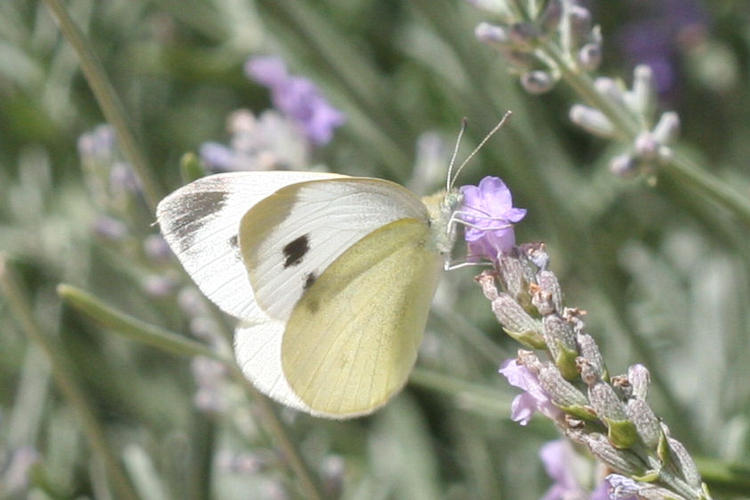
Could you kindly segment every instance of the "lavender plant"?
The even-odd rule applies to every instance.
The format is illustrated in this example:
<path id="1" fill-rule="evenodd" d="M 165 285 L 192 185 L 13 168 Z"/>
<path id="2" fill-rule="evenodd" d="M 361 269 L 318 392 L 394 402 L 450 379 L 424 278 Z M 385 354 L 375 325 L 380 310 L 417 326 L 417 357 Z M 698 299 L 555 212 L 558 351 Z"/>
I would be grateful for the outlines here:
<path id="1" fill-rule="evenodd" d="M 607 479 L 611 488 L 610 498 L 679 499 L 711 499 L 694 462 L 681 442 L 672 437 L 666 424 L 659 421 L 646 402 L 649 380 L 648 370 L 642 365 L 632 365 L 626 374 L 611 377 L 595 340 L 587 331 L 583 319 L 585 312 L 576 308 L 564 307 L 562 290 L 555 274 L 549 270 L 549 257 L 542 243 L 514 246 L 513 224 L 525 215 L 525 211 L 512 207 L 510 192 L 501 180 L 487 177 L 477 187 L 469 186 L 462 189 L 464 200 L 459 213 L 468 227 L 466 233 L 470 257 L 481 257 L 492 262 L 494 271 L 482 273 L 477 279 L 498 321 L 509 335 L 531 350 L 520 350 L 517 359 L 504 363 L 500 370 L 510 383 L 527 392 L 514 399 L 511 418 L 525 425 L 536 410 L 554 422 L 565 436 L 586 448 L 613 472 Z M 541 359 L 535 350 L 545 351 Z"/>
<path id="2" fill-rule="evenodd" d="M 748 40 L 743 5 L 664 1 L 626 5 L 520 0 L 432 0 L 340 2 L 309 0 L 173 2 L 10 0 L 0 3 L 0 319 L 0 386 L 0 457 L 0 496 L 62 498 L 77 496 L 131 498 L 542 498 L 709 498 L 703 480 L 718 495 L 747 497 L 747 359 L 748 246 L 743 229 L 749 218 L 744 162 L 748 93 L 741 79 Z M 493 261 L 495 267 L 479 276 L 484 297 L 470 281 L 477 268 L 452 271 L 437 295 L 417 366 L 404 393 L 368 420 L 333 424 L 274 409 L 244 382 L 231 359 L 228 325 L 185 280 L 153 228 L 152 205 L 170 189 L 209 171 L 280 168 L 315 169 L 391 178 L 425 194 L 443 182 L 447 152 L 459 116 L 469 117 L 468 143 L 475 142 L 509 108 L 515 116 L 462 174 L 468 183 L 487 174 L 501 175 L 528 214 L 517 230 L 520 242 L 543 238 L 547 245 L 517 243 L 510 227 L 524 217 L 496 178 L 465 189 L 469 260 Z M 502 205 L 502 222 L 470 209 L 482 198 Z M 638 64 L 631 78 L 618 68 Z M 497 336 L 497 320 L 511 336 Z M 570 121 L 594 139 L 565 126 Z"/>

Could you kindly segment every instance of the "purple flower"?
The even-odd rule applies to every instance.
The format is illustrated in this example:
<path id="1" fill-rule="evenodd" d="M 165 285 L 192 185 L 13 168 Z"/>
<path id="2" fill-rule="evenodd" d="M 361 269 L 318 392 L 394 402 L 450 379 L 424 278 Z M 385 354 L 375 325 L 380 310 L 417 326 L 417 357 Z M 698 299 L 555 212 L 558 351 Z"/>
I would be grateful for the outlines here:
<path id="1" fill-rule="evenodd" d="M 245 66 L 245 71 L 248 76 L 257 82 L 269 88 L 274 106 L 289 117 L 294 119 L 303 129 L 308 138 L 315 144 L 320 145 L 328 143 L 332 138 L 333 130 L 343 124 L 345 120 L 344 115 L 329 104 L 321 94 L 318 88 L 308 79 L 289 75 L 282 60 L 273 56 L 255 57 L 248 60 Z"/>
<path id="2" fill-rule="evenodd" d="M 666 93 L 674 88 L 678 79 L 679 50 L 694 45 L 704 37 L 708 17 L 700 2 L 693 0 L 664 0 L 660 2 L 633 2 L 633 9 L 637 10 L 637 21 L 626 24 L 621 30 L 619 37 L 626 55 L 634 64 L 647 64 L 654 72 L 657 89 L 660 93 Z"/>
<path id="3" fill-rule="evenodd" d="M 546 443 L 540 450 L 540 456 L 548 476 L 555 482 L 547 491 L 541 500 L 562 500 L 569 499 L 610 500 L 610 486 L 606 480 L 601 481 L 595 489 L 591 492 L 581 484 L 580 477 L 588 477 L 593 470 L 593 464 L 577 454 L 571 445 L 569 441 L 562 439 Z"/>
<path id="4" fill-rule="evenodd" d="M 201 158 L 210 168 L 222 171 L 233 170 L 236 163 L 236 153 L 230 148 L 218 142 L 204 142 L 200 147 L 199 152 Z"/>
<path id="5" fill-rule="evenodd" d="M 643 483 L 639 483 L 629 478 L 616 474 L 611 474 L 606 477 L 605 481 L 608 485 L 609 495 L 607 498 L 611 500 L 638 500 L 637 492 L 644 487 Z M 645 485 L 647 487 L 650 485 Z"/>
<path id="6" fill-rule="evenodd" d="M 513 224 L 519 222 L 526 214 L 526 209 L 513 208 L 511 192 L 500 178 L 488 176 L 482 179 L 477 187 L 470 185 L 461 187 L 461 192 L 464 198 L 459 213 L 466 226 L 464 235 L 468 245 L 468 252 L 469 258 L 485 258 L 493 261 L 497 260 L 499 254 L 509 251 L 515 244 Z"/>
<path id="7" fill-rule="evenodd" d="M 549 488 L 541 500 L 560 500 L 568 498 L 583 498 L 584 491 L 581 486 L 575 474 L 574 464 L 581 459 L 576 455 L 569 442 L 561 439 L 546 443 L 540 450 L 539 454 L 544 466 L 546 472 L 549 477 L 554 480 L 554 484 Z"/>
<path id="8" fill-rule="evenodd" d="M 590 500 L 611 500 L 610 491 L 610 486 L 607 480 L 602 480 L 599 484 L 594 490 L 591 494 Z"/>
<path id="9" fill-rule="evenodd" d="M 246 110 L 238 110 L 232 113 L 228 120 L 228 128 L 232 135 L 229 146 L 214 142 L 203 143 L 200 147 L 200 157 L 211 170 L 218 171 L 268 170 L 273 169 L 301 169 L 309 167 L 310 142 L 298 124 L 290 118 L 283 116 L 275 109 L 263 111 L 258 117 Z"/>
<path id="10" fill-rule="evenodd" d="M 102 124 L 83 134 L 79 137 L 77 145 L 80 156 L 85 160 L 102 160 L 111 158 L 114 154 L 116 143 L 116 137 L 113 127 L 107 124 Z"/>
<path id="11" fill-rule="evenodd" d="M 554 420 L 561 416 L 561 410 L 554 406 L 547 394 L 541 386 L 536 375 L 523 365 L 518 364 L 517 359 L 509 359 L 502 364 L 499 371 L 508 381 L 512 385 L 526 391 L 513 399 L 511 410 L 511 419 L 521 425 L 527 425 L 535 410 Z"/>

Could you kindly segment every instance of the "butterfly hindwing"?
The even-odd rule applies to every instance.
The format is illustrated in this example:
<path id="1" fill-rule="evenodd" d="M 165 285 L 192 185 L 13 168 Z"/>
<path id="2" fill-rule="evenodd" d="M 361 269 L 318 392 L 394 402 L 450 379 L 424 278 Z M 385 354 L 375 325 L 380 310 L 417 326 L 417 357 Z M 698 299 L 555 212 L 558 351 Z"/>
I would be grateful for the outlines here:
<path id="1" fill-rule="evenodd" d="M 242 219 L 240 227 L 240 247 L 257 304 L 269 317 L 286 321 L 299 300 L 332 263 L 350 247 L 377 229 L 399 219 L 414 218 L 426 223 L 428 215 L 425 207 L 417 197 L 398 184 L 378 179 L 344 178 L 297 183 L 278 190 L 254 206 Z"/>
<path id="2" fill-rule="evenodd" d="M 429 225 L 424 220 L 408 218 L 395 221 L 379 228 L 349 248 L 330 265 L 307 291 L 294 308 L 284 333 L 281 352 L 283 372 L 291 388 L 313 414 L 336 418 L 346 418 L 371 412 L 382 405 L 404 385 L 415 361 L 431 302 L 442 268 L 443 258 L 432 245 Z"/>

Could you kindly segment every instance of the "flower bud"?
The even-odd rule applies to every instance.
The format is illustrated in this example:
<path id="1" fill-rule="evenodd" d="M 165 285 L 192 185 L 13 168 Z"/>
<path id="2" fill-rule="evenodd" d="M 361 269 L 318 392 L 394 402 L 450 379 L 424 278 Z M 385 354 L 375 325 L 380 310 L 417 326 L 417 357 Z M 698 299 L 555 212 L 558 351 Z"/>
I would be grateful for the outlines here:
<path id="1" fill-rule="evenodd" d="M 586 71 L 595 71 L 600 66 L 602 58 L 602 49 L 600 44 L 596 43 L 587 43 L 582 47 L 578 53 L 578 61 L 581 67 Z"/>
<path id="2" fill-rule="evenodd" d="M 617 472 L 629 475 L 639 475 L 643 472 L 644 468 L 639 458 L 631 452 L 627 450 L 620 450 L 611 445 L 607 437 L 602 434 L 598 433 L 585 434 L 581 432 L 568 432 L 568 435 L 574 440 L 587 446 L 593 455 Z"/>
<path id="3" fill-rule="evenodd" d="M 585 407 L 588 402 L 585 395 L 581 392 L 569 382 L 563 378 L 558 369 L 550 363 L 544 363 L 541 368 L 538 375 L 540 384 L 549 395 L 554 404 L 565 410 L 575 407 Z"/>
<path id="4" fill-rule="evenodd" d="M 581 42 L 587 38 L 592 29 L 592 17 L 590 11 L 584 7 L 574 4 L 569 6 L 568 10 L 568 14 L 570 29 L 570 33 L 573 46 L 577 47 L 580 46 Z"/>
<path id="5" fill-rule="evenodd" d="M 508 335 L 520 342 L 526 346 L 538 349 L 545 346 L 544 340 L 541 332 L 542 328 L 540 322 L 534 319 L 509 295 L 501 292 L 498 297 L 492 301 L 491 308 L 496 317 Z"/>
<path id="6" fill-rule="evenodd" d="M 560 23 L 563 11 L 563 5 L 561 0 L 548 0 L 537 21 L 541 29 L 544 34 L 550 34 L 556 31 Z"/>
<path id="7" fill-rule="evenodd" d="M 627 377 L 629 382 L 632 387 L 632 393 L 633 397 L 644 400 L 647 398 L 648 390 L 648 386 L 650 382 L 650 374 L 647 368 L 644 365 L 636 364 L 629 367 Z"/>
<path id="8" fill-rule="evenodd" d="M 477 8 L 491 13 L 503 18 L 510 18 L 512 17 L 508 7 L 507 1 L 503 0 L 465 0 L 470 4 Z"/>
<path id="9" fill-rule="evenodd" d="M 518 50 L 525 51 L 530 51 L 535 48 L 539 35 L 539 29 L 534 24 L 522 22 L 524 23 L 515 23 L 510 27 L 509 36 L 511 41 Z"/>
<path id="10" fill-rule="evenodd" d="M 551 74 L 545 71 L 537 70 L 533 70 L 525 73 L 521 75 L 520 80 L 522 87 L 531 94 L 537 95 L 545 93 L 551 90 L 555 86 L 555 81 Z"/>
<path id="11" fill-rule="evenodd" d="M 639 171 L 637 160 L 632 156 L 628 154 L 621 155 L 617 155 L 610 160 L 609 169 L 613 174 L 619 177 L 627 178 L 635 176 Z"/>
<path id="12" fill-rule="evenodd" d="M 580 356 L 576 358 L 575 363 L 581 379 L 584 383 L 590 386 L 602 380 L 601 379 L 601 373 L 590 363 L 583 357 Z"/>
<path id="13" fill-rule="evenodd" d="M 483 21 L 476 26 L 474 32 L 475 36 L 479 41 L 493 45 L 498 45 L 505 48 L 509 47 L 510 43 L 508 31 L 505 27 L 491 24 Z"/>
<path id="14" fill-rule="evenodd" d="M 603 358 L 595 341 L 589 334 L 583 333 L 578 333 L 576 336 L 576 341 L 580 354 L 593 369 L 598 372 L 601 379 L 607 379 L 607 372 Z"/>
<path id="15" fill-rule="evenodd" d="M 503 254 L 499 257 L 498 266 L 498 270 L 502 281 L 510 295 L 517 299 L 521 296 L 527 294 L 527 282 L 525 278 L 523 266 L 519 259 L 515 256 L 507 254 Z"/>
<path id="16" fill-rule="evenodd" d="M 637 431 L 634 424 L 628 420 L 625 406 L 619 399 L 614 390 L 610 385 L 600 381 L 592 386 L 590 386 L 588 391 L 589 399 L 598 416 L 608 426 L 608 436 L 611 443 L 618 448 L 628 448 L 636 442 L 637 438 Z"/>
<path id="17" fill-rule="evenodd" d="M 605 138 L 612 138 L 615 134 L 615 128 L 611 121 L 601 111 L 584 105 L 577 104 L 572 106 L 569 112 L 569 117 L 572 122 L 592 134 Z"/>
<path id="18" fill-rule="evenodd" d="M 637 136 L 634 143 L 634 151 L 640 160 L 650 163 L 655 161 L 657 159 L 660 146 L 660 143 L 656 140 L 654 135 L 648 131 L 644 131 Z"/>
<path id="19" fill-rule="evenodd" d="M 675 140 L 678 137 L 680 129 L 680 122 L 679 115 L 675 112 L 664 112 L 657 123 L 653 130 L 653 136 L 655 140 L 661 144 L 669 144 Z"/>
<path id="20" fill-rule="evenodd" d="M 692 458 L 682 443 L 670 437 L 667 437 L 667 441 L 672 458 L 675 464 L 688 484 L 696 488 L 699 488 L 701 484 L 701 478 L 696 465 Z"/>
<path id="21" fill-rule="evenodd" d="M 554 314 L 550 314 L 543 318 L 543 335 L 549 351 L 556 365 L 565 379 L 572 380 L 578 376 L 578 370 L 575 361 L 578 354 L 574 334 L 570 325 L 558 315 Z"/>
<path id="22" fill-rule="evenodd" d="M 653 72 L 649 66 L 645 65 L 638 65 L 634 70 L 634 78 L 632 88 L 627 100 L 629 106 L 638 116 L 648 116 L 654 106 L 655 92 L 655 88 Z"/>
<path id="23" fill-rule="evenodd" d="M 599 77 L 594 81 L 594 85 L 598 93 L 604 96 L 620 107 L 625 103 L 624 90 L 620 84 L 612 78 L 604 77 Z"/>
<path id="24" fill-rule="evenodd" d="M 633 422 L 639 435 L 646 446 L 650 449 L 655 450 L 659 442 L 661 435 L 661 430 L 658 419 L 654 414 L 649 405 L 643 399 L 630 399 L 627 403 L 626 410 L 629 420 Z"/>
<path id="25" fill-rule="evenodd" d="M 544 312 L 540 309 L 540 314 L 549 314 L 553 312 L 561 313 L 563 309 L 562 302 L 562 291 L 556 276 L 551 271 L 543 270 L 537 274 L 537 281 L 539 289 L 539 294 L 544 296 L 544 300 L 547 304 L 545 309 L 552 309 L 548 312 Z"/>
<path id="26" fill-rule="evenodd" d="M 520 246 L 523 255 L 541 270 L 545 270 L 549 263 L 549 256 L 546 250 L 546 248 L 543 242 L 534 242 L 532 243 L 525 243 Z"/>

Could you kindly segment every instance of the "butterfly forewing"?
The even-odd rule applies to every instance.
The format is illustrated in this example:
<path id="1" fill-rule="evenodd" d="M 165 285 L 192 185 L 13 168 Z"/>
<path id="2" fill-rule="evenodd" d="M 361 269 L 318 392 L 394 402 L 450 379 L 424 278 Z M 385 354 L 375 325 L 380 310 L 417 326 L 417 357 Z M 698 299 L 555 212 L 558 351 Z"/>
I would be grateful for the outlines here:
<path id="1" fill-rule="evenodd" d="M 335 174 L 307 172 L 279 172 L 239 172 L 214 175 L 200 179 L 180 188 L 161 201 L 157 209 L 157 218 L 164 237 L 188 273 L 204 294 L 226 312 L 238 318 L 247 319 L 256 318 L 263 313 L 258 309 L 239 250 L 238 237 L 240 221 L 248 210 L 280 188 L 296 182 L 342 177 Z"/>
<path id="2" fill-rule="evenodd" d="M 385 180 L 362 178 L 342 178 L 333 180 L 303 182 L 284 187 L 255 205 L 242 219 L 240 227 L 240 247 L 256 301 L 262 310 L 272 318 L 286 320 L 299 300 L 334 261 L 350 247 L 377 229 L 399 219 L 412 218 L 426 224 L 428 217 L 425 207 L 415 195 L 397 184 Z"/>

